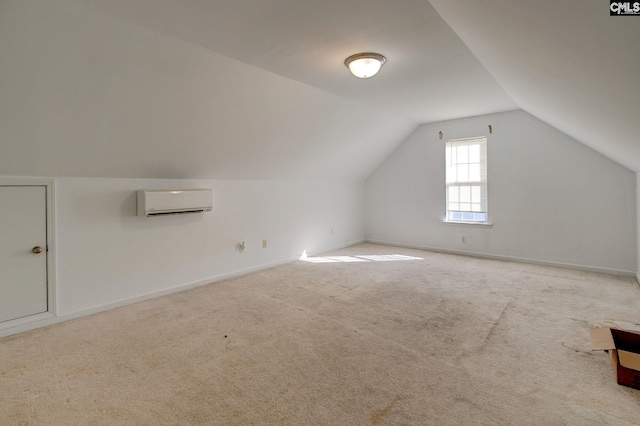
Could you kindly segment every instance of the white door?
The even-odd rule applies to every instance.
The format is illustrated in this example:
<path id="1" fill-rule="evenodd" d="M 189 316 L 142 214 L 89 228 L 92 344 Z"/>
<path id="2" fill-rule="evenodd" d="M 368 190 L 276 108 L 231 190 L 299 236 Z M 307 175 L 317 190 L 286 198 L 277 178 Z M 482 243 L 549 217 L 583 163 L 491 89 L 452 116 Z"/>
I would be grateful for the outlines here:
<path id="1" fill-rule="evenodd" d="M 0 322 L 40 313 L 47 311 L 47 271 L 46 186 L 0 186 Z"/>

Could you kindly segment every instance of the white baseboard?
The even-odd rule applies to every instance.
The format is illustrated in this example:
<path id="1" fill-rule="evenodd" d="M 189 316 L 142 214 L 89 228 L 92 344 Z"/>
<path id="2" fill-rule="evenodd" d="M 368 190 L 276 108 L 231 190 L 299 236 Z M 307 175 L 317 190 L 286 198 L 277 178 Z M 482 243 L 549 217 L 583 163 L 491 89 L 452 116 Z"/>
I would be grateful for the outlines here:
<path id="1" fill-rule="evenodd" d="M 517 262 L 547 266 L 564 268 L 584 271 L 589 272 L 595 272 L 623 276 L 636 277 L 640 283 L 640 275 L 633 271 L 620 270 L 616 269 L 558 262 L 548 261 L 511 256 L 484 253 L 451 249 L 394 242 L 388 241 L 366 239 L 368 243 L 385 245 L 409 248 L 460 255 L 498 260 Z"/>
<path id="2" fill-rule="evenodd" d="M 71 312 L 56 316 L 50 316 L 43 318 L 37 314 L 32 317 L 22 318 L 19 320 L 8 322 L 4 328 L 0 330 L 0 338 L 46 326 L 82 317 L 125 306 L 183 291 L 249 274 L 261 270 L 288 263 L 297 260 L 297 258 L 291 258 L 250 268 L 235 272 L 216 276 L 193 282 L 183 284 L 173 287 L 144 294 L 130 298 L 124 299 L 109 303 Z"/>
<path id="3" fill-rule="evenodd" d="M 210 284 L 242 276 L 277 266 L 293 262 L 299 260 L 299 256 L 295 256 L 277 261 L 225 274 L 215 276 L 193 282 L 182 284 L 169 288 L 152 292 L 129 298 L 63 314 L 56 316 L 49 314 L 40 314 L 18 319 L 13 321 L 8 321 L 3 324 L 0 323 L 0 338 L 28 331 L 101 312 L 133 304 Z M 324 252 L 336 250 L 354 245 L 361 244 L 364 239 L 321 250 Z M 308 254 L 315 255 L 320 253 L 310 253 Z"/>

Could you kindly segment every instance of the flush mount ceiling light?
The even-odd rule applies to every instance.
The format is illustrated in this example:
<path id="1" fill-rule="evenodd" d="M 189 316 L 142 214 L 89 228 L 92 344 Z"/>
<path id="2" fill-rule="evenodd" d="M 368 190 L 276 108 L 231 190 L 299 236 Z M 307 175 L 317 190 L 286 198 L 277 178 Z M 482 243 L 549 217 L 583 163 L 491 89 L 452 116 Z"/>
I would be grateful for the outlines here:
<path id="1" fill-rule="evenodd" d="M 349 69 L 353 75 L 359 78 L 368 78 L 374 76 L 380 69 L 382 65 L 386 62 L 386 58 L 382 55 L 375 53 L 368 52 L 366 53 L 361 53 L 355 54 L 347 58 L 344 63 Z"/>

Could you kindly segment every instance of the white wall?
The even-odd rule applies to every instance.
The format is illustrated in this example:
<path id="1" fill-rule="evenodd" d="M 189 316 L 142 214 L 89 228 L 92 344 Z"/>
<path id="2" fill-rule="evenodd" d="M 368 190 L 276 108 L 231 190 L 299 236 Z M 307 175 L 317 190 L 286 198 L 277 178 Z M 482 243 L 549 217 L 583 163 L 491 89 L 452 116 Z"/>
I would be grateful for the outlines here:
<path id="1" fill-rule="evenodd" d="M 367 180 L 365 192 L 366 230 L 367 240 L 398 244 L 586 267 L 630 274 L 636 271 L 636 182 L 634 173 L 581 144 L 523 111 L 514 111 L 420 126 L 380 168 Z M 488 198 L 491 226 L 443 224 L 445 196 L 444 187 L 444 143 L 446 139 L 462 138 L 483 135 L 488 136 Z M 438 131 L 444 131 L 443 141 L 438 139 Z M 488 124 L 493 125 L 493 134 L 488 134 Z M 463 235 L 468 237 L 466 245 L 460 242 Z"/>
<path id="2" fill-rule="evenodd" d="M 303 251 L 316 253 L 364 240 L 364 183 L 355 181 L 318 182 L 314 181 L 158 180 L 61 178 L 56 180 L 56 242 L 58 315 L 64 316 L 196 283 L 204 283 L 228 276 L 299 258 Z M 176 189 L 185 187 L 213 188 L 214 212 L 204 214 L 146 218 L 136 217 L 136 199 L 134 191 L 138 189 Z M 236 243 L 246 240 L 246 250 L 241 254 L 236 248 Z M 267 248 L 262 248 L 263 239 L 269 240 Z"/>

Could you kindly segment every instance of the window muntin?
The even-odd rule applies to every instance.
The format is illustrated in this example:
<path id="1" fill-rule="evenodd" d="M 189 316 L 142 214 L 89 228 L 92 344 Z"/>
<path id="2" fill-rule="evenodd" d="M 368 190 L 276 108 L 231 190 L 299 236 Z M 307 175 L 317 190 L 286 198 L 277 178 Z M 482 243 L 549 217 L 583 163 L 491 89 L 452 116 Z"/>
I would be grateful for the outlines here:
<path id="1" fill-rule="evenodd" d="M 446 222 L 488 223 L 487 194 L 487 141 L 485 136 L 475 138 L 450 140 L 446 142 L 445 158 L 446 174 Z"/>

